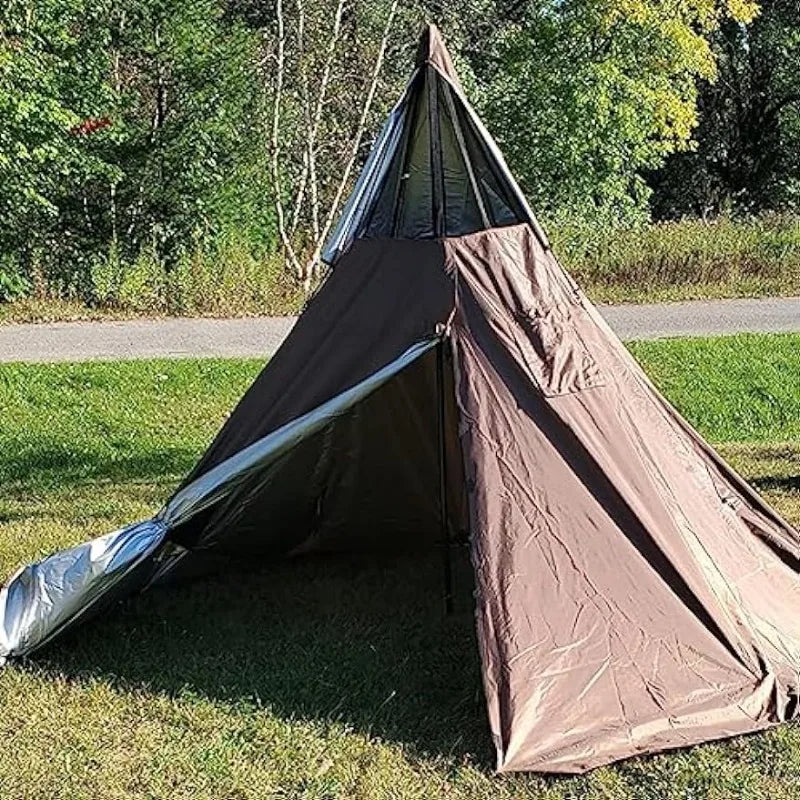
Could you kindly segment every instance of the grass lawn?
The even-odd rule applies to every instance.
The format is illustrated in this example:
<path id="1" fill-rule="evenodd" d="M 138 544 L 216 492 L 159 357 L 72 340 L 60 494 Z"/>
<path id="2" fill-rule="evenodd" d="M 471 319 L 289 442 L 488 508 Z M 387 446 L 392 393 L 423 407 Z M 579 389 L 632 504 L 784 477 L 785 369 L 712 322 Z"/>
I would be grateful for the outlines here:
<path id="1" fill-rule="evenodd" d="M 248 574 L 211 579 L 134 598 L 103 621 L 85 627 L 30 662 L 0 671 L 0 799 L 149 798 L 240 800 L 247 798 L 457 798 L 543 800 L 574 798 L 766 798 L 776 800 L 800 797 L 800 726 L 785 726 L 762 734 L 599 769 L 580 779 L 549 779 L 528 775 L 494 778 L 470 608 L 468 569 L 459 570 L 457 613 L 442 615 L 440 566 L 436 560 L 341 558 L 276 564 Z M 151 513 L 193 462 L 261 365 L 254 361 L 206 360 L 46 366 L 0 365 L 0 574 L 5 578 L 18 564 Z M 669 397 L 791 522 L 800 523 L 800 336 L 762 336 L 637 344 L 633 351 Z"/>

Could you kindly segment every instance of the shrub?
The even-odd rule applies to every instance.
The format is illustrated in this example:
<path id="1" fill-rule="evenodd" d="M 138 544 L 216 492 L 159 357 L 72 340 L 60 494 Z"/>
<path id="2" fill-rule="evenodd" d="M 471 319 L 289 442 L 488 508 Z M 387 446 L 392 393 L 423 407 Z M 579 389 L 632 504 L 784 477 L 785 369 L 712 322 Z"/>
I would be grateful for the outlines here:
<path id="1" fill-rule="evenodd" d="M 0 258 L 0 302 L 6 302 L 26 296 L 31 291 L 31 284 L 20 272 L 16 264 L 10 257 Z"/>

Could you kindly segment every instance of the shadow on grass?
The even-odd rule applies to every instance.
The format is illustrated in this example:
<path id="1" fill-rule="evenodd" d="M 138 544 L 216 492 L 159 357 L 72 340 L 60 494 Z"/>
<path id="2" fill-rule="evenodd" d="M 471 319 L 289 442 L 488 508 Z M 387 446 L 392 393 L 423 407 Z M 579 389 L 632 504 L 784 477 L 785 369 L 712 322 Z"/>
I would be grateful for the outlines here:
<path id="1" fill-rule="evenodd" d="M 471 598 L 472 578 L 466 552 L 458 553 L 456 614 L 446 616 L 443 607 L 443 580 L 440 554 L 339 556 L 297 559 L 153 590 L 107 611 L 102 619 L 89 622 L 38 655 L 31 666 L 76 681 L 99 677 L 123 692 L 146 692 L 187 699 L 200 698 L 229 705 L 239 714 L 257 713 L 264 708 L 283 718 L 333 723 L 409 746 L 414 753 L 468 757 L 489 768 L 492 756 L 479 666 Z M 198 453 L 191 448 L 175 447 L 130 451 L 123 442 L 100 447 L 41 441 L 8 450 L 0 474 L 13 482 L 13 491 L 28 495 L 42 487 L 76 488 L 99 481 L 121 484 L 152 480 L 163 484 L 166 475 L 183 475 L 193 464 Z M 33 512 L 27 508 L 3 512 L 30 517 Z"/>
<path id="2" fill-rule="evenodd" d="M 16 448 L 11 445 L 4 451 L 0 472 L 0 480 L 23 486 L 28 490 L 32 487 L 55 484 L 62 485 L 78 485 L 87 481 L 122 482 L 136 480 L 163 481 L 166 476 L 183 476 L 194 466 L 198 457 L 198 448 L 184 447 L 162 447 L 135 452 L 126 452 L 122 446 L 115 448 L 112 441 L 110 448 L 102 450 L 81 446 L 71 446 L 66 443 L 55 442 L 47 446 L 37 445 L 35 449 L 22 446 Z"/>
<path id="3" fill-rule="evenodd" d="M 760 490 L 767 491 L 800 491 L 800 475 L 788 476 L 763 476 L 750 479 L 751 485 Z"/>
<path id="4" fill-rule="evenodd" d="M 85 627 L 43 653 L 35 662 L 46 670 L 77 680 L 98 676 L 122 691 L 157 692 L 173 697 L 200 697 L 232 705 L 240 713 L 254 713 L 265 707 L 280 717 L 342 724 L 351 729 L 409 746 L 416 755 L 446 755 L 491 768 L 490 740 L 483 697 L 471 599 L 471 569 L 465 552 L 456 554 L 456 612 L 448 617 L 443 611 L 441 558 L 437 553 L 421 556 L 332 556 L 284 561 L 253 571 L 152 590 Z"/>

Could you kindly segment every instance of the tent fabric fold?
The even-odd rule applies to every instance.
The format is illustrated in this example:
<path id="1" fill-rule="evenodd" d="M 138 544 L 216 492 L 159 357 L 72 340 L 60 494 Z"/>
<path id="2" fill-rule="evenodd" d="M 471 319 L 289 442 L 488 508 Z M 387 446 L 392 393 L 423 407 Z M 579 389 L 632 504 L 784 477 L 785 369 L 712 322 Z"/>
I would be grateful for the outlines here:
<path id="1" fill-rule="evenodd" d="M 468 534 L 475 579 L 475 613 L 486 703 L 499 771 L 581 772 L 612 761 L 760 730 L 798 717 L 800 683 L 800 536 L 749 487 L 664 399 L 557 261 L 498 151 L 465 99 L 438 31 L 429 28 L 422 38 L 415 74 L 372 151 L 327 250 L 333 269 L 279 350 L 249 389 L 190 474 L 154 518 L 51 556 L 18 571 L 0 592 L 0 660 L 30 654 L 91 614 L 112 613 L 111 601 L 175 577 L 226 567 L 231 556 L 274 558 L 316 552 L 441 547 L 443 539 Z"/>
<path id="2" fill-rule="evenodd" d="M 166 527 L 158 518 L 134 524 L 55 554 L 40 562 L 23 567 L 10 579 L 0 593 L 0 665 L 10 656 L 23 656 L 42 646 L 71 625 L 97 611 L 102 602 L 127 595 L 144 586 L 153 569 L 153 557 L 165 540 Z"/>

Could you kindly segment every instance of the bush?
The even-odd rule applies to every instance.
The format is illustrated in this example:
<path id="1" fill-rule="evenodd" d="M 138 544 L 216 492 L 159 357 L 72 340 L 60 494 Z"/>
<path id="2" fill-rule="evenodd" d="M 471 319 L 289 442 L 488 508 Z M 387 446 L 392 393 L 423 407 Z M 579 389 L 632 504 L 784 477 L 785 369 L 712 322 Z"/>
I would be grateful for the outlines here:
<path id="1" fill-rule="evenodd" d="M 31 284 L 19 271 L 17 266 L 11 258 L 0 259 L 0 303 L 14 300 L 25 296 L 31 291 Z"/>

